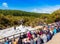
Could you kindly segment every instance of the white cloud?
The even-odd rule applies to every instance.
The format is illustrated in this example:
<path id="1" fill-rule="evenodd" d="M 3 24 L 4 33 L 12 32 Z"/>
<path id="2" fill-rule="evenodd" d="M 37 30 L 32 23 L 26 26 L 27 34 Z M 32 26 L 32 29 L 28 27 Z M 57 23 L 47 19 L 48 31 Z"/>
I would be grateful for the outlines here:
<path id="1" fill-rule="evenodd" d="M 60 9 L 60 5 L 55 5 L 57 6 L 48 6 L 40 8 L 36 8 L 32 9 L 32 12 L 43 13 L 51 13 L 56 10 L 59 9 Z"/>
<path id="2" fill-rule="evenodd" d="M 4 2 L 3 4 L 2 2 L 2 6 L 6 8 L 8 8 L 8 4 Z"/>

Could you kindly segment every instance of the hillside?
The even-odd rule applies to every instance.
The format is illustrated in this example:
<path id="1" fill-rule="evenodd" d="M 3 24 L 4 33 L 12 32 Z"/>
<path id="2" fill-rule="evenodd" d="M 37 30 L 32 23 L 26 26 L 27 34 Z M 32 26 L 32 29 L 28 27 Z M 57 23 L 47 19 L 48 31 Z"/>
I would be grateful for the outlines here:
<path id="1" fill-rule="evenodd" d="M 57 14 L 57 12 L 60 16 L 60 9 L 55 11 L 51 14 Z"/>
<path id="2" fill-rule="evenodd" d="M 7 27 L 16 26 L 16 25 L 20 25 L 21 23 L 26 26 L 32 26 L 33 27 L 45 23 L 49 24 L 49 23 L 53 23 L 54 22 L 57 21 L 56 19 L 59 19 L 60 20 L 60 15 L 59 15 L 60 13 L 57 12 L 55 11 L 52 14 L 47 14 L 47 13 L 33 13 L 33 12 L 26 12 L 26 11 L 21 11 L 21 10 L 2 10 L 0 9 L 0 30 L 1 28 L 7 28 Z M 60 12 L 60 9 L 59 12 Z M 57 10 L 58 11 L 58 10 Z"/>
<path id="3" fill-rule="evenodd" d="M 19 16 L 35 16 L 36 17 L 44 14 L 47 15 L 49 13 L 39 13 L 29 12 L 18 10 L 1 10 L 0 8 L 0 14 L 7 15 Z"/>

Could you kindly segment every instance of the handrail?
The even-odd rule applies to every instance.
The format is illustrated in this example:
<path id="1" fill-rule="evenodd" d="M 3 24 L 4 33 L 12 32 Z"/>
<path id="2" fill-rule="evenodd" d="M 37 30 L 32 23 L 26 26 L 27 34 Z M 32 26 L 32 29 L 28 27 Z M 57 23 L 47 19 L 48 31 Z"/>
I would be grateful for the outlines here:
<path id="1" fill-rule="evenodd" d="M 27 32 L 21 32 L 13 35 L 6 37 L 8 38 L 13 36 L 13 37 L 19 34 L 20 34 L 19 37 L 21 34 L 21 33 L 25 33 Z M 5 36 L 4 38 L 1 38 L 0 40 L 4 40 Z M 35 30 L 30 30 L 33 31 Z M 28 29 L 28 31 L 29 31 L 29 30 Z M 17 36 L 17 38 L 18 38 L 18 37 Z"/>
<path id="2" fill-rule="evenodd" d="M 22 33 L 16 33 L 18 34 L 16 34 L 9 36 L 8 37 L 8 38 L 12 36 L 14 36 Z M 0 40 L 1 40 L 5 38 L 5 37 L 1 39 Z M 23 33 L 25 32 L 21 32 Z"/>

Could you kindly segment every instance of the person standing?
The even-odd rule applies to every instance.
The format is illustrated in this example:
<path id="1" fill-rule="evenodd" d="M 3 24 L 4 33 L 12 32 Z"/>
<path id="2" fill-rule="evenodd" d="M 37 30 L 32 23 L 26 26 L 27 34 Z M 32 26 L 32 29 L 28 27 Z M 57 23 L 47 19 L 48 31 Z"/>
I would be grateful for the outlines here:
<path id="1" fill-rule="evenodd" d="M 53 30 L 54 36 L 57 32 L 56 25 Z"/>
<path id="2" fill-rule="evenodd" d="M 27 36 L 30 40 L 32 37 L 32 35 L 30 31 L 27 32 Z"/>
<path id="3" fill-rule="evenodd" d="M 30 44 L 34 44 L 34 39 L 32 38 L 31 37 Z"/>
<path id="4" fill-rule="evenodd" d="M 13 37 L 12 42 L 11 44 L 17 44 L 17 42 L 15 38 L 14 39 Z"/>
<path id="5" fill-rule="evenodd" d="M 43 43 L 46 43 L 47 42 L 47 38 L 46 33 L 45 35 L 44 33 L 42 37 Z"/>
<path id="6" fill-rule="evenodd" d="M 22 44 L 22 37 L 20 36 L 18 41 L 17 44 Z"/>
<path id="7" fill-rule="evenodd" d="M 39 33 L 37 36 L 37 44 L 41 44 L 41 39 Z"/>
<path id="8" fill-rule="evenodd" d="M 5 38 L 4 44 L 9 44 L 10 42 L 8 38 Z"/>
<path id="9" fill-rule="evenodd" d="M 14 30 L 16 30 L 16 26 L 14 26 Z"/>

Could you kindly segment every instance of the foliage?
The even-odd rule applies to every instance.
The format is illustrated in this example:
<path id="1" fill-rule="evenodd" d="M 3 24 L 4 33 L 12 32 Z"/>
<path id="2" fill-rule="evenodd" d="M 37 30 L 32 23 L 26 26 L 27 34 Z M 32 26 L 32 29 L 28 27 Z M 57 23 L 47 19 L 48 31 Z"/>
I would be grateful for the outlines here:
<path id="1" fill-rule="evenodd" d="M 28 26 L 32 26 L 33 27 L 39 25 L 42 21 L 44 24 L 44 22 L 48 24 L 51 23 L 56 22 L 54 21 L 58 18 L 60 21 L 60 10 L 55 11 L 51 14 L 45 13 L 38 13 L 28 12 L 17 10 L 1 10 L 0 8 L 0 27 L 4 28 L 7 27 L 5 28 L 17 25 L 20 25 L 22 20 L 23 24 L 23 25 Z"/>

